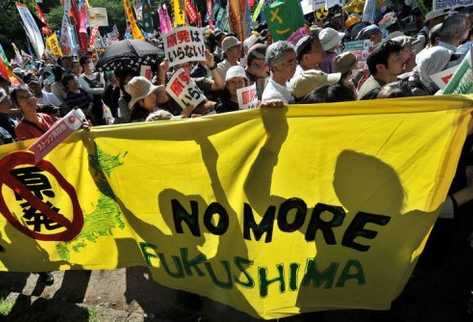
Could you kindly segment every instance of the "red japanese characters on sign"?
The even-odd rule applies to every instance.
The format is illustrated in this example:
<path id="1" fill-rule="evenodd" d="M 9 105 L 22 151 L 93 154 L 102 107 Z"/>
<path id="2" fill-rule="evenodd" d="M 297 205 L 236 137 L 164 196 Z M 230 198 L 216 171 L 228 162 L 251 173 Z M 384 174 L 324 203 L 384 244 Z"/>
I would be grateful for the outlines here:
<path id="1" fill-rule="evenodd" d="M 172 30 L 171 32 L 164 34 L 164 46 L 166 58 L 167 58 L 171 67 L 176 65 L 183 64 L 188 62 L 205 61 L 205 47 L 203 33 L 201 28 L 191 27 L 187 26 L 185 27 L 179 27 Z"/>
<path id="2" fill-rule="evenodd" d="M 187 73 L 184 69 L 181 68 L 175 73 L 169 82 L 166 88 L 167 93 L 184 109 L 188 106 L 192 106 L 195 107 L 207 99 L 205 96 L 191 77 Z"/>

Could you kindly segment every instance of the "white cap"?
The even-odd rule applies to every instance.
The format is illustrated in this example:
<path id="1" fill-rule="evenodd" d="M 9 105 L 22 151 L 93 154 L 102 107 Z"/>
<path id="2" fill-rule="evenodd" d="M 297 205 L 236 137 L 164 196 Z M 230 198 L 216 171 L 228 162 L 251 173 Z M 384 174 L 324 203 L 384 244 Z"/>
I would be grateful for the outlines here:
<path id="1" fill-rule="evenodd" d="M 326 51 L 333 49 L 340 45 L 345 34 L 337 31 L 334 29 L 329 27 L 322 29 L 319 33 L 319 38 L 323 49 Z"/>
<path id="2" fill-rule="evenodd" d="M 224 38 L 222 42 L 222 49 L 225 54 L 229 49 L 230 49 L 241 44 L 241 43 L 238 38 L 237 38 L 234 36 L 228 36 Z"/>
<path id="3" fill-rule="evenodd" d="M 225 82 L 229 81 L 230 79 L 239 77 L 247 79 L 246 73 L 243 67 L 239 65 L 237 65 L 229 68 L 226 74 L 225 78 Z"/>

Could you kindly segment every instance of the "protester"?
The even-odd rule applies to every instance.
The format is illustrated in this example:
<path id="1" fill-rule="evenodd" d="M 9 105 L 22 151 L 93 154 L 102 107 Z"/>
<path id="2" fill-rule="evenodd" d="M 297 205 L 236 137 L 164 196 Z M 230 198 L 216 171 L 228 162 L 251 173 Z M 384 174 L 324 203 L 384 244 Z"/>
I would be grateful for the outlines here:
<path id="1" fill-rule="evenodd" d="M 223 61 L 217 64 L 217 69 L 223 79 L 225 79 L 226 73 L 228 69 L 232 66 L 238 65 L 242 54 L 242 50 L 241 43 L 236 36 L 228 36 L 223 39 L 222 44 L 222 48 L 224 59 Z"/>
<path id="2" fill-rule="evenodd" d="M 332 28 L 325 28 L 319 33 L 319 37 L 321 45 L 326 54 L 326 55 L 323 61 L 320 65 L 321 70 L 326 73 L 333 73 L 333 62 L 338 53 L 339 50 L 342 44 L 342 40 L 346 34 L 339 32 Z"/>
<path id="3" fill-rule="evenodd" d="M 269 74 L 269 68 L 265 61 L 267 46 L 262 44 L 256 44 L 250 48 L 247 57 L 246 76 L 250 84 L 256 84 L 257 95 L 259 100 L 261 100 L 263 91 L 266 85 Z"/>
<path id="4" fill-rule="evenodd" d="M 244 87 L 248 86 L 249 82 L 244 69 L 240 66 L 231 66 L 227 72 L 225 82 L 225 88 L 222 95 L 215 108 L 216 113 L 223 113 L 228 112 L 235 111 L 239 110 L 239 107 L 237 95 L 237 90 Z"/>
<path id="5" fill-rule="evenodd" d="M 16 138 L 15 129 L 16 125 L 16 121 L 11 117 L 11 110 L 13 107 L 11 100 L 4 88 L 0 88 L 0 144 L 4 144 L 13 142 Z"/>
<path id="6" fill-rule="evenodd" d="M 398 43 L 391 41 L 386 41 L 372 51 L 367 58 L 367 64 L 370 75 L 368 79 L 363 83 L 359 89 L 358 94 L 358 99 L 372 98 L 376 97 L 369 95 L 383 86 L 383 85 L 397 80 L 397 76 L 403 72 L 402 65 L 403 63 L 402 58 L 400 53 L 402 49 Z"/>
<path id="7" fill-rule="evenodd" d="M 149 118 L 154 120 L 158 119 L 171 119 L 173 114 L 157 108 L 157 96 L 156 92 L 164 88 L 161 86 L 154 86 L 147 78 L 140 76 L 132 78 L 125 87 L 126 92 L 131 96 L 131 98 L 128 104 L 130 111 L 130 122 L 140 122 L 149 120 Z"/>
<path id="8" fill-rule="evenodd" d="M 57 120 L 55 117 L 47 114 L 37 112 L 38 108 L 37 99 L 27 87 L 18 87 L 13 90 L 11 94 L 11 98 L 13 102 L 21 111 L 23 118 L 17 125 L 15 128 L 15 134 L 18 140 L 24 140 L 38 137 L 44 134 Z"/>
<path id="9" fill-rule="evenodd" d="M 287 85 L 287 83 L 294 75 L 296 68 L 296 53 L 292 45 L 285 41 L 278 41 L 269 46 L 266 53 L 266 62 L 271 70 L 271 75 L 262 95 L 262 101 L 276 100 L 280 100 L 287 104 L 288 103 L 293 103 L 294 99 Z"/>
<path id="10" fill-rule="evenodd" d="M 73 109 L 79 108 L 89 117 L 91 117 L 92 107 L 93 101 L 91 96 L 82 89 L 80 88 L 78 80 L 76 76 L 72 74 L 68 74 L 63 77 L 63 84 L 66 90 L 66 94 L 65 103 L 66 108 L 64 112 L 66 114 Z"/>
<path id="11" fill-rule="evenodd" d="M 38 104 L 41 105 L 49 105 L 57 107 L 61 107 L 62 103 L 53 93 L 48 92 L 43 89 L 39 81 L 35 79 L 32 79 L 28 84 L 29 89 L 38 100 Z"/>

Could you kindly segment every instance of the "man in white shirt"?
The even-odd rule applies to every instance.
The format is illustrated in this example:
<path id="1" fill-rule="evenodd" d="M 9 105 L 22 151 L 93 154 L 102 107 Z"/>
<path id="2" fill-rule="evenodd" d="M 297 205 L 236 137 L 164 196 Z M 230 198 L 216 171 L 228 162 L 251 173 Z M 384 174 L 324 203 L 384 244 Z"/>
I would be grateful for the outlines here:
<path id="1" fill-rule="evenodd" d="M 241 58 L 242 52 L 241 42 L 234 36 L 228 36 L 223 39 L 222 44 L 222 48 L 225 59 L 217 65 L 217 70 L 220 74 L 223 80 L 225 79 L 226 73 L 230 67 L 235 66 L 239 64 L 239 59 Z"/>
<path id="2" fill-rule="evenodd" d="M 296 53 L 292 45 L 285 41 L 279 41 L 272 44 L 267 48 L 266 55 L 266 62 L 270 68 L 271 74 L 270 78 L 263 92 L 262 101 L 279 100 L 283 101 L 286 104 L 294 102 L 294 99 L 287 85 L 288 81 L 292 78 L 295 72 L 297 63 L 296 62 Z"/>

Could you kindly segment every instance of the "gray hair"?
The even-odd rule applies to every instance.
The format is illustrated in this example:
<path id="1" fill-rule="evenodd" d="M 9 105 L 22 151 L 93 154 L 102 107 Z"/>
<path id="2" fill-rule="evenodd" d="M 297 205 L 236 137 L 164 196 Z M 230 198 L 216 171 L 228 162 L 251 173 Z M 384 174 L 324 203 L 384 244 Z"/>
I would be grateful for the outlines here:
<path id="1" fill-rule="evenodd" d="M 272 66 L 278 64 L 286 52 L 291 52 L 291 51 L 295 53 L 295 49 L 294 48 L 289 42 L 285 41 L 278 41 L 276 42 L 271 44 L 267 49 L 265 58 L 266 62 L 269 66 Z"/>
<path id="2" fill-rule="evenodd" d="M 444 41 L 452 40 L 465 32 L 468 27 L 468 22 L 466 16 L 462 14 L 455 14 L 450 16 L 444 21 L 440 30 L 439 31 L 438 36 Z"/>

